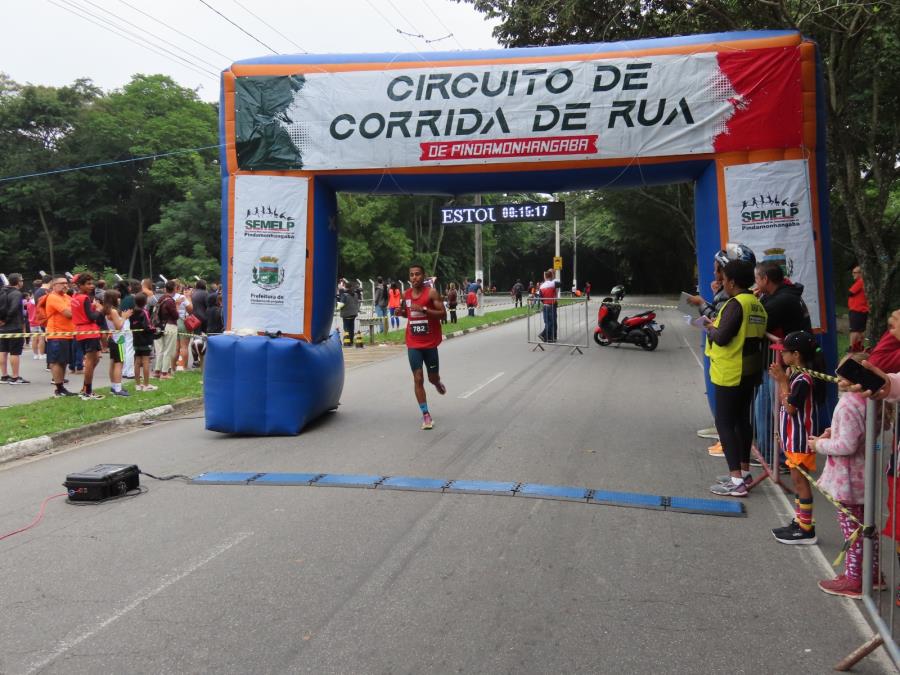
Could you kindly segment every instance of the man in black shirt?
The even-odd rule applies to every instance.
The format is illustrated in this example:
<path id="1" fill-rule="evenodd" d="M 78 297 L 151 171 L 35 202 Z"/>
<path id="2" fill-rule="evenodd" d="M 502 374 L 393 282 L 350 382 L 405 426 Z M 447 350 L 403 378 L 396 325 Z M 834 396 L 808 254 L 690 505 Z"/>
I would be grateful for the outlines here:
<path id="1" fill-rule="evenodd" d="M 0 383 L 14 385 L 30 383 L 19 375 L 20 359 L 24 347 L 25 337 L 5 337 L 4 334 L 18 334 L 24 331 L 23 311 L 22 274 L 12 273 L 9 277 L 9 285 L 0 289 L 0 373 Z M 8 367 L 12 374 L 8 374 Z"/>
<path id="2" fill-rule="evenodd" d="M 803 284 L 794 283 L 785 277 L 783 269 L 777 262 L 767 261 L 757 265 L 755 269 L 756 290 L 760 301 L 767 313 L 767 333 L 779 338 L 796 331 L 811 332 L 811 324 L 809 312 L 802 298 Z M 754 405 L 754 412 L 757 446 L 767 463 L 771 465 L 773 459 L 774 433 L 777 429 L 772 406 L 772 381 L 766 376 L 758 391 Z M 770 351 L 770 356 L 774 356 L 774 352 Z"/>

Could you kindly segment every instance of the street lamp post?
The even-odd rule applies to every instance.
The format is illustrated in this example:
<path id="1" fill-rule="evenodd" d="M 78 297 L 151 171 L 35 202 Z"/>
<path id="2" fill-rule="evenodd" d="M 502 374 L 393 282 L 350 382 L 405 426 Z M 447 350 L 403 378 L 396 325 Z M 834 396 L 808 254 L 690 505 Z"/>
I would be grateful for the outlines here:
<path id="1" fill-rule="evenodd" d="M 573 216 L 573 286 L 574 290 L 578 288 L 577 279 L 577 216 Z"/>

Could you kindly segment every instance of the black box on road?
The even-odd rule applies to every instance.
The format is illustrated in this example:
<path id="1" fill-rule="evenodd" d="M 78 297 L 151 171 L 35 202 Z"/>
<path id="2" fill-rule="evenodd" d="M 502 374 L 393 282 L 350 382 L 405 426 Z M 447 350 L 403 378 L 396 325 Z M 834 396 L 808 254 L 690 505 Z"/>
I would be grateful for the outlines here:
<path id="1" fill-rule="evenodd" d="M 71 501 L 99 501 L 124 495 L 129 491 L 139 488 L 139 469 L 137 465 L 115 464 L 100 464 L 84 471 L 67 475 L 66 480 L 63 485 L 68 491 L 68 496 Z"/>

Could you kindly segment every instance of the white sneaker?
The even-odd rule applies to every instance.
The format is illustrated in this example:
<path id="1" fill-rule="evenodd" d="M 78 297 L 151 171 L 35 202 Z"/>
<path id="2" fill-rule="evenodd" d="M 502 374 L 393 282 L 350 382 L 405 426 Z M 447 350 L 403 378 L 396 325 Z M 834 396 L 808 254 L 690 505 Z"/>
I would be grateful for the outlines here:
<path id="1" fill-rule="evenodd" d="M 180 365 L 176 367 L 176 372 L 182 372 L 186 369 L 182 366 Z"/>
<path id="2" fill-rule="evenodd" d="M 700 429 L 696 432 L 698 437 L 708 439 L 719 440 L 719 436 L 716 427 L 710 427 L 708 428 Z"/>

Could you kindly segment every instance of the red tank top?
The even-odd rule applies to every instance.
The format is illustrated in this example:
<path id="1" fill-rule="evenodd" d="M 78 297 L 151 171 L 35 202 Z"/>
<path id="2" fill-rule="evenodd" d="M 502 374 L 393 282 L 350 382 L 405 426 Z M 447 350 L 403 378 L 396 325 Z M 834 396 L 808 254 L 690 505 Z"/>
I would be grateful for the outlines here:
<path id="1" fill-rule="evenodd" d="M 429 316 L 423 312 L 413 312 L 408 310 L 410 303 L 413 299 L 412 294 L 413 288 L 405 290 L 403 305 L 406 310 L 407 317 L 406 336 L 406 345 L 411 348 L 424 349 L 437 347 L 442 341 L 441 319 Z M 429 288 L 423 288 L 420 296 L 415 299 L 416 304 L 421 304 L 424 297 L 427 301 L 424 306 L 434 309 L 444 309 L 431 301 Z"/>
<path id="2" fill-rule="evenodd" d="M 92 331 L 85 333 L 81 333 L 75 336 L 77 340 L 81 341 L 93 338 L 100 338 L 97 324 L 86 315 L 84 307 L 85 301 L 90 301 L 87 295 L 82 293 L 77 293 L 71 299 L 72 323 L 73 321 L 75 331 Z"/>

